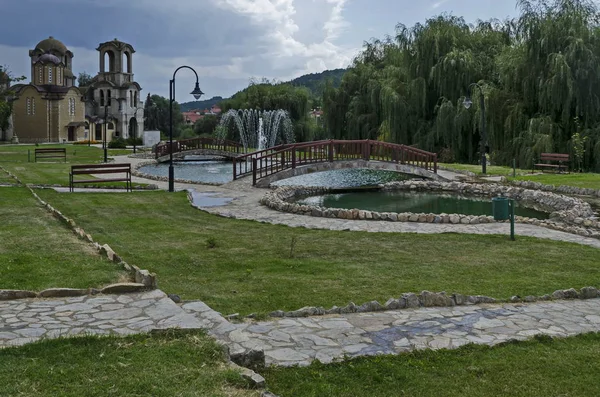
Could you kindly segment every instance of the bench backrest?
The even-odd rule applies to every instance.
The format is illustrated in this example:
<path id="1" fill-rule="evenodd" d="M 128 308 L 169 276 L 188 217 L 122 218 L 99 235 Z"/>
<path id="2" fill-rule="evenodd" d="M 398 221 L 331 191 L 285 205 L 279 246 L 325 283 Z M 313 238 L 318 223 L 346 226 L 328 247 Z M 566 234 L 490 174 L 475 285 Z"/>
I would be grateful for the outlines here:
<path id="1" fill-rule="evenodd" d="M 91 172 L 95 170 L 104 170 L 108 171 L 112 169 L 119 169 L 121 173 L 125 170 L 130 172 L 131 168 L 131 163 L 111 163 L 109 164 L 103 164 L 81 165 L 72 165 L 70 170 L 87 170 Z"/>
<path id="2" fill-rule="evenodd" d="M 41 153 L 65 153 L 66 155 L 66 149 L 64 148 L 36 148 L 35 151 L 36 154 Z"/>
<path id="3" fill-rule="evenodd" d="M 541 161 L 551 161 L 568 162 L 569 160 L 569 156 L 568 154 L 550 153 L 542 153 L 540 157 Z"/>

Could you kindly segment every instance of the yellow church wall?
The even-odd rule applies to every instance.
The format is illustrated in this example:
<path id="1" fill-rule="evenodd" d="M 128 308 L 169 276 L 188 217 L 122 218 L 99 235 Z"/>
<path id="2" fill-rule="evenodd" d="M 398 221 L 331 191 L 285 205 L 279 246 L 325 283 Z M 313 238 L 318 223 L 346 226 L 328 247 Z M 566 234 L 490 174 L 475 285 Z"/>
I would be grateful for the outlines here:
<path id="1" fill-rule="evenodd" d="M 14 131 L 21 142 L 29 143 L 44 142 L 48 140 L 48 133 L 49 125 L 48 121 L 47 102 L 42 97 L 40 93 L 33 87 L 25 87 L 21 92 L 18 98 L 13 104 L 13 123 Z M 30 98 L 31 104 L 30 114 L 27 113 L 27 98 Z"/>
<path id="2" fill-rule="evenodd" d="M 80 140 L 84 139 L 84 128 L 83 124 L 85 121 L 85 104 L 81 99 L 81 94 L 77 88 L 71 88 L 62 100 L 57 101 L 58 127 L 58 136 L 60 142 L 66 141 L 70 141 L 68 135 L 68 124 L 74 122 L 79 122 L 83 125 L 75 127 L 75 132 L 74 141 Z M 75 112 L 72 114 L 70 107 L 70 100 L 74 100 Z"/>

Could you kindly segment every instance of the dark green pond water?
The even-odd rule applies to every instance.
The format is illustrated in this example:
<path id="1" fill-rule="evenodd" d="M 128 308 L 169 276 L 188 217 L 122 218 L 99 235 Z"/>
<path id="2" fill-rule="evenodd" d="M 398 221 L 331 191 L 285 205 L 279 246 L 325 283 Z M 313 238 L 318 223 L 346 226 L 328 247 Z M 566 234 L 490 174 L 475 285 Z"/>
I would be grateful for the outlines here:
<path id="1" fill-rule="evenodd" d="M 417 176 L 405 174 L 393 171 L 367 169 L 361 168 L 354 169 L 346 169 L 326 171 L 312 173 L 281 180 L 273 183 L 274 186 L 288 186 L 292 185 L 317 187 L 346 188 L 373 186 L 390 182 L 419 178 Z"/>
<path id="2" fill-rule="evenodd" d="M 365 191 L 361 192 L 351 192 L 335 194 L 329 194 L 304 198 L 296 201 L 300 204 L 313 205 L 329 208 L 359 209 L 380 212 L 390 212 L 401 213 L 406 212 L 419 213 L 481 215 L 492 215 L 492 204 L 490 198 L 475 198 L 443 193 L 396 191 Z M 514 213 L 519 216 L 541 219 L 549 219 L 549 214 L 544 212 L 522 207 L 517 203 Z"/>

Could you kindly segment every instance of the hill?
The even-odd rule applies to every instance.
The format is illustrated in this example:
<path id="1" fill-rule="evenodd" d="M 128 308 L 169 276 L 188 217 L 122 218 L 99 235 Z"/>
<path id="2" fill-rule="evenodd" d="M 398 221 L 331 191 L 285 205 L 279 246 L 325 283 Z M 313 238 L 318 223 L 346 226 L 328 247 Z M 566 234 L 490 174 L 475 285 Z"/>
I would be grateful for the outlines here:
<path id="1" fill-rule="evenodd" d="M 215 96 L 210 99 L 204 100 L 196 101 L 181 103 L 180 106 L 181 111 L 184 112 L 190 111 L 196 109 L 210 109 L 214 105 L 218 104 L 225 99 L 220 96 Z"/>
<path id="2" fill-rule="evenodd" d="M 279 84 L 288 84 L 300 87 L 306 87 L 312 93 L 313 97 L 321 97 L 325 83 L 330 78 L 333 82 L 334 87 L 338 87 L 340 84 L 343 76 L 347 69 L 336 69 L 332 70 L 327 70 L 320 73 L 313 73 L 304 75 L 287 82 L 282 82 Z M 196 101 L 181 103 L 180 106 L 182 112 L 189 111 L 195 109 L 205 109 L 224 101 L 225 99 L 219 96 L 217 96 L 207 100 Z"/>
<path id="3" fill-rule="evenodd" d="M 322 95 L 325 82 L 330 79 L 332 80 L 334 87 L 338 87 L 340 84 L 343 76 L 347 69 L 336 69 L 332 70 L 327 70 L 320 73 L 313 73 L 304 75 L 290 81 L 289 84 L 296 86 L 302 86 L 308 88 L 312 92 L 314 96 L 320 96 Z"/>

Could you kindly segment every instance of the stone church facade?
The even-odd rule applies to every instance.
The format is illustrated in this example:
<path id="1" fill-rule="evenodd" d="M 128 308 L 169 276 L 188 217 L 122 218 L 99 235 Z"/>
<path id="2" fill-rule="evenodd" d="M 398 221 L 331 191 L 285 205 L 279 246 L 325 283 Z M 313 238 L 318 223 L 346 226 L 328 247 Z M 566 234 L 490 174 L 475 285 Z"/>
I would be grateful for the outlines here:
<path id="1" fill-rule="evenodd" d="M 143 110 L 143 103 L 139 100 L 141 87 L 133 78 L 133 46 L 116 40 L 100 44 L 98 48 L 100 59 L 100 71 L 86 87 L 76 87 L 72 66 L 73 53 L 61 42 L 51 37 L 38 43 L 29 53 L 31 60 L 31 80 L 29 84 L 16 84 L 9 89 L 13 92 L 12 133 L 21 143 L 64 142 L 71 142 L 90 139 L 101 142 L 104 138 L 108 142 L 117 137 L 142 136 L 144 115 Z"/>
<path id="2" fill-rule="evenodd" d="M 99 73 L 92 80 L 90 85 L 86 87 L 81 87 L 86 106 L 86 118 L 89 125 L 89 132 L 93 139 L 102 140 L 102 123 L 106 115 L 110 123 L 107 132 L 107 141 L 120 137 L 124 138 L 133 137 L 142 138 L 144 115 L 143 103 L 140 99 L 141 86 L 134 80 L 133 67 L 133 55 L 135 51 L 132 45 L 116 40 L 101 43 L 97 49 L 99 53 Z"/>

